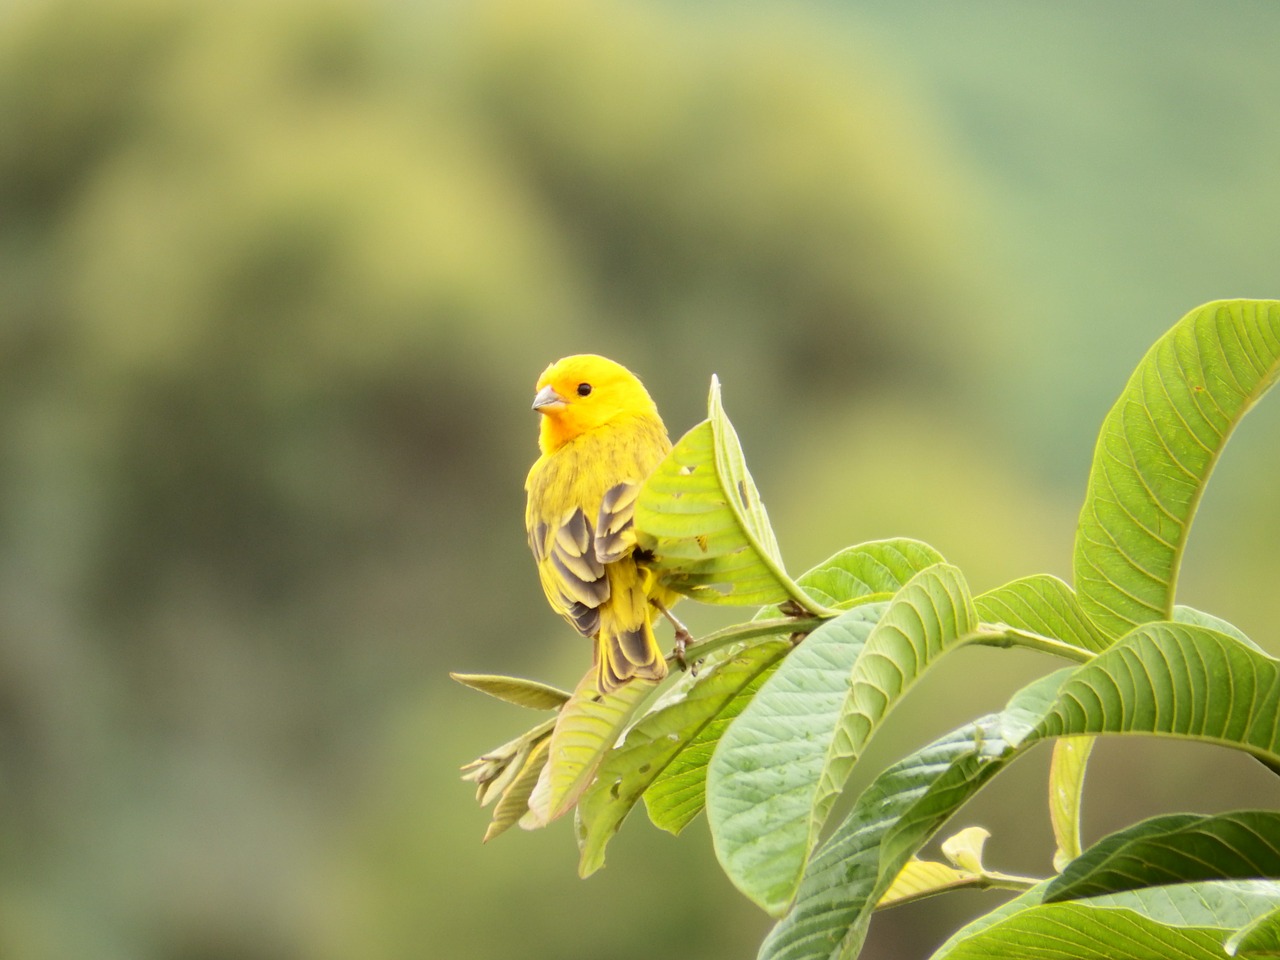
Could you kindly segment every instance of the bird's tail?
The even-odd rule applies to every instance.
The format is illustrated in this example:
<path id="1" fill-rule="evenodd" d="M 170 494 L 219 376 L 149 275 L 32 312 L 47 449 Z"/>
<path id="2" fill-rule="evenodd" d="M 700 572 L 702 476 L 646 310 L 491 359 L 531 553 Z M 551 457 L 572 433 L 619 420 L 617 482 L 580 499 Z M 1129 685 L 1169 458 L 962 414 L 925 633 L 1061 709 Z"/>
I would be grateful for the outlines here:
<path id="1" fill-rule="evenodd" d="M 620 571 L 611 577 L 611 596 L 601 608 L 600 629 L 596 636 L 595 655 L 599 693 L 611 693 L 630 679 L 638 678 L 656 681 L 667 675 L 666 660 L 655 636 L 650 619 L 651 611 L 647 593 L 637 573 Z"/>

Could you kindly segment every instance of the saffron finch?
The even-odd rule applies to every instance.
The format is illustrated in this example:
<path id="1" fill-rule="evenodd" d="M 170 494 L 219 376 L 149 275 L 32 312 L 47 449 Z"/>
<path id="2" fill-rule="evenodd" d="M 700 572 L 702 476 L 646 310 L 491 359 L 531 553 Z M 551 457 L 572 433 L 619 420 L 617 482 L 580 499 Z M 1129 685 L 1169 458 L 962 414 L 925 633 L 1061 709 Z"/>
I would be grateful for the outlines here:
<path id="1" fill-rule="evenodd" d="M 634 677 L 660 681 L 667 673 L 667 664 L 653 632 L 652 617 L 655 610 L 665 613 L 678 595 L 659 586 L 636 549 L 632 517 L 641 485 L 672 447 L 655 405 L 640 380 L 622 365 L 598 355 L 575 355 L 550 364 L 537 382 L 533 407 L 541 416 L 539 442 L 541 454 L 527 476 L 526 528 L 541 582 L 551 607 L 584 636 L 593 639 L 598 692 L 607 694 Z M 675 619 L 678 650 L 689 637 Z"/>

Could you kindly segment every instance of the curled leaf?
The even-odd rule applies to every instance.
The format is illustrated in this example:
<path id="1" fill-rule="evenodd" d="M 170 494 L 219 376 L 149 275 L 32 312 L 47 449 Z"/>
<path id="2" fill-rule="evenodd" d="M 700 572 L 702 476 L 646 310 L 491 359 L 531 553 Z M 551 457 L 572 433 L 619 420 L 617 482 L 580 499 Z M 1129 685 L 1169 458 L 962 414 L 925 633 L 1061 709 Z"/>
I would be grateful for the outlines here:
<path id="1" fill-rule="evenodd" d="M 791 602 L 811 614 L 829 614 L 787 575 L 767 513 L 745 461 L 738 437 L 721 404 L 719 382 L 712 377 L 708 419 L 687 432 L 649 478 L 637 498 L 634 519 L 638 548 L 654 555 L 653 568 L 665 583 L 684 595 L 705 603 L 747 605 Z"/>

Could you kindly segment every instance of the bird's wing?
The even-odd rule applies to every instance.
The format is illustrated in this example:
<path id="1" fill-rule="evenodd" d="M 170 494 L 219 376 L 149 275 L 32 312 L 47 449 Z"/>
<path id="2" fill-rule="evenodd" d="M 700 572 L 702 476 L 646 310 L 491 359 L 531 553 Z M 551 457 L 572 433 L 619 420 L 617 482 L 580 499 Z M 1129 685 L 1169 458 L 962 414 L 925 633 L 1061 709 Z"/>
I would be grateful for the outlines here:
<path id="1" fill-rule="evenodd" d="M 583 636 L 592 636 L 599 630 L 599 607 L 610 597 L 610 585 L 603 564 L 595 555 L 593 530 L 581 507 L 575 507 L 555 522 L 539 521 L 529 529 L 530 545 L 536 560 L 542 584 L 549 601 Z"/>
<path id="2" fill-rule="evenodd" d="M 632 480 L 624 480 L 609 488 L 603 496 L 595 528 L 594 551 L 596 559 L 603 564 L 615 562 L 630 553 L 636 542 L 633 521 L 635 506 L 642 484 Z"/>
<path id="3" fill-rule="evenodd" d="M 623 440 L 612 454 L 612 461 L 619 466 L 620 479 L 604 491 L 596 520 L 594 549 L 597 559 L 607 565 L 631 553 L 637 543 L 633 520 L 638 497 L 645 481 L 672 448 L 661 421 L 644 417 L 633 420 L 624 431 L 618 431 Z"/>

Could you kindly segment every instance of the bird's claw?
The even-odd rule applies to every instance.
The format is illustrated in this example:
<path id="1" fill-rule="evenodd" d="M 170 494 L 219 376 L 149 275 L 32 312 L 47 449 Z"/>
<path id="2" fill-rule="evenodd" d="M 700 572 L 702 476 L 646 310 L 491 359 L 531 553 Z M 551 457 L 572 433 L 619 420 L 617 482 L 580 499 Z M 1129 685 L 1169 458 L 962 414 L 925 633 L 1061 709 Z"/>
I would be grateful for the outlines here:
<path id="1" fill-rule="evenodd" d="M 672 625 L 674 632 L 674 659 L 682 671 L 687 671 L 689 667 L 686 655 L 686 649 L 694 640 L 693 636 L 680 620 L 679 620 L 662 604 L 653 599 L 653 604 Z"/>
<path id="2" fill-rule="evenodd" d="M 674 655 L 676 662 L 682 671 L 687 671 L 689 667 L 686 655 L 686 649 L 689 644 L 693 642 L 693 638 L 689 631 L 681 625 L 675 631 L 675 638 Z"/>

